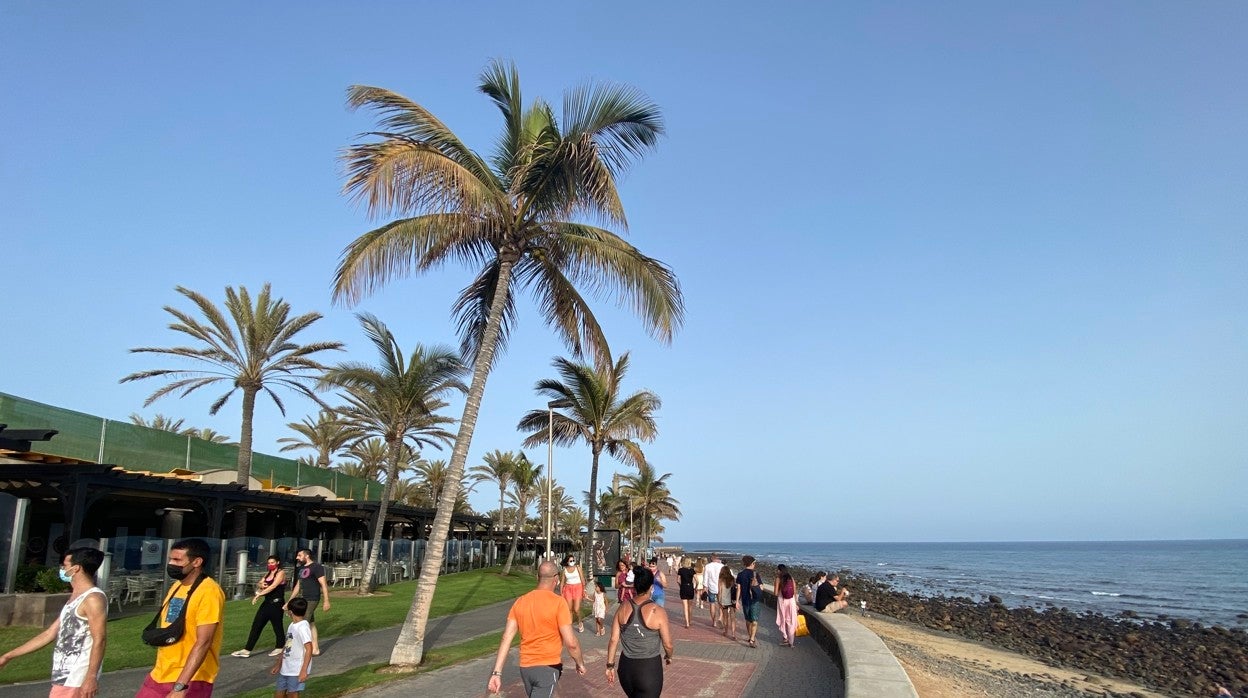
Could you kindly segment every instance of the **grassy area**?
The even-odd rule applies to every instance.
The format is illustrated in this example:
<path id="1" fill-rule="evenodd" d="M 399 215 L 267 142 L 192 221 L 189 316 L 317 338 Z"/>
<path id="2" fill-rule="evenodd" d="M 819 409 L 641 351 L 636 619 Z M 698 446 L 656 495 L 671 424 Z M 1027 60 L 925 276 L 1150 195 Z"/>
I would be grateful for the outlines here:
<path id="1" fill-rule="evenodd" d="M 366 665 L 340 674 L 325 676 L 311 676 L 306 684 L 305 694 L 328 698 L 339 696 L 382 683 L 409 678 L 418 674 L 479 657 L 492 655 L 497 651 L 502 633 L 498 632 L 483 636 L 458 644 L 434 649 L 426 653 L 425 660 L 415 672 L 378 673 L 378 669 L 388 665 L 382 663 Z M 272 686 L 245 692 L 238 698 L 268 698 L 274 694 Z M 516 646 L 520 642 L 517 636 L 511 645 Z"/>
<path id="2" fill-rule="evenodd" d="M 359 597 L 349 592 L 336 592 L 331 595 L 331 611 L 318 611 L 317 622 L 320 637 L 329 638 L 400 625 L 405 618 L 415 591 L 416 581 L 409 581 L 380 588 L 380 594 L 368 597 Z M 516 597 L 531 590 L 535 583 L 531 573 L 514 573 L 506 577 L 501 576 L 499 567 L 444 576 L 439 580 L 430 617 L 438 617 L 458 613 Z M 138 638 L 152 616 L 146 614 L 113 620 L 108 623 L 109 643 L 104 662 L 105 671 L 152 665 L 155 649 L 142 644 Z M 51 671 L 51 646 L 14 660 L 0 672 L 0 684 L 46 679 Z M 223 654 L 243 647 L 255 610 L 248 600 L 226 602 Z M 40 632 L 41 628 L 19 627 L 0 627 L 0 653 L 16 647 Z M 272 638 L 268 629 L 256 649 L 267 649 Z"/>

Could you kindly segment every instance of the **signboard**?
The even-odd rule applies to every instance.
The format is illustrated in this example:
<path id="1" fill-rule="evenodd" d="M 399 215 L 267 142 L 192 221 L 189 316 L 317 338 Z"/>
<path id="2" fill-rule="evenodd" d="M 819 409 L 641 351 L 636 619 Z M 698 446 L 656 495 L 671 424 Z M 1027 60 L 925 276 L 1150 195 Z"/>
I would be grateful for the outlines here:
<path id="1" fill-rule="evenodd" d="M 595 540 L 590 562 L 592 576 L 609 575 L 614 575 L 617 563 L 621 556 L 621 532 L 617 529 L 595 529 Z"/>

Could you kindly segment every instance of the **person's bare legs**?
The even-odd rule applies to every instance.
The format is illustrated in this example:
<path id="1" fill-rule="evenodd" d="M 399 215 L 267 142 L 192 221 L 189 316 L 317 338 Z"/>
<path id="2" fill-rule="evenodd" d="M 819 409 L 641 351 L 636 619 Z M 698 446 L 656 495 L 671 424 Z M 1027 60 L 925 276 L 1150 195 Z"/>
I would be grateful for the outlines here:
<path id="1" fill-rule="evenodd" d="M 692 600 L 686 599 L 682 599 L 682 604 L 684 615 L 684 626 L 689 629 L 690 626 L 690 616 Z"/>

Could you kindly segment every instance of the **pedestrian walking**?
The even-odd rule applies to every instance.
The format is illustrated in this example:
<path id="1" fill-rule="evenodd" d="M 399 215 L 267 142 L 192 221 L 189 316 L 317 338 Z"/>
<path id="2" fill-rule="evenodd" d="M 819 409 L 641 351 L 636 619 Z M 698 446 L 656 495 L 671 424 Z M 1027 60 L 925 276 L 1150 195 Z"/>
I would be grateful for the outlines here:
<path id="1" fill-rule="evenodd" d="M 96 696 L 106 642 L 107 596 L 97 585 L 96 573 L 104 558 L 102 551 L 91 548 L 82 547 L 69 550 L 62 558 L 59 576 L 61 580 L 70 584 L 71 594 L 56 619 L 42 632 L 21 645 L 0 656 L 0 670 L 13 659 L 42 648 L 54 641 L 49 698 L 92 698 Z"/>
<path id="2" fill-rule="evenodd" d="M 611 683 L 618 677 L 621 687 L 629 698 L 657 698 L 662 692 L 665 666 L 671 663 L 674 649 L 670 634 L 668 617 L 665 610 L 654 602 L 651 596 L 653 576 L 649 568 L 637 567 L 634 574 L 634 584 L 638 595 L 627 604 L 618 609 L 612 623 L 612 631 L 607 650 L 606 679 Z M 621 649 L 617 665 L 615 652 L 618 645 Z"/>
<path id="3" fill-rule="evenodd" d="M 562 652 L 565 647 L 574 661 L 577 673 L 584 676 L 586 669 L 582 652 L 571 624 L 571 614 L 565 601 L 553 592 L 559 575 L 559 567 L 551 560 L 539 564 L 537 588 L 517 599 L 509 611 L 493 670 L 487 685 L 490 693 L 499 693 L 502 685 L 502 670 L 513 639 L 518 631 L 521 637 L 519 652 L 520 676 L 527 696 L 552 696 L 562 672 Z"/>
<path id="4" fill-rule="evenodd" d="M 275 691 L 275 698 L 297 698 L 305 689 L 305 685 L 310 672 L 312 656 L 312 637 L 310 623 L 305 619 L 310 604 L 304 598 L 294 598 L 289 603 L 288 611 L 292 620 L 286 636 L 285 646 L 275 656 L 279 657 L 271 669 L 270 673 L 277 676 Z"/>
<path id="5" fill-rule="evenodd" d="M 306 619 L 310 625 L 313 645 L 312 656 L 320 656 L 319 636 L 315 620 L 317 604 L 319 600 L 322 612 L 329 612 L 331 605 L 324 567 L 318 562 L 314 562 L 311 549 L 303 548 L 296 553 L 296 567 L 295 571 L 296 585 L 290 599 L 303 598 L 309 602 Z M 289 603 L 282 610 L 289 610 Z"/>
<path id="6" fill-rule="evenodd" d="M 758 617 L 762 602 L 761 582 L 755 568 L 756 560 L 752 555 L 745 555 L 742 559 L 743 568 L 735 578 L 735 592 L 740 605 L 741 613 L 746 623 L 747 635 L 747 643 L 749 647 L 757 647 L 756 640 L 758 625 Z"/>
<path id="7" fill-rule="evenodd" d="M 704 609 L 707 597 L 704 579 L 704 574 L 706 562 L 705 558 L 699 557 L 693 566 L 694 573 L 695 595 L 697 603 L 697 610 Z"/>
<path id="8" fill-rule="evenodd" d="M 634 596 L 633 583 L 633 572 L 631 567 L 626 560 L 622 559 L 617 562 L 617 572 L 615 580 L 617 591 L 617 602 L 622 605 Z"/>
<path id="9" fill-rule="evenodd" d="M 234 657 L 248 658 L 255 647 L 266 625 L 272 626 L 275 638 L 275 648 L 269 654 L 270 658 L 283 654 L 286 636 L 282 626 L 286 584 L 286 576 L 280 565 L 280 558 L 275 555 L 270 555 L 266 563 L 266 574 L 257 584 L 256 591 L 251 600 L 252 605 L 258 605 L 247 641 L 243 649 L 230 653 Z"/>
<path id="10" fill-rule="evenodd" d="M 710 617 L 713 627 L 719 627 L 722 614 L 718 593 L 720 572 L 725 567 L 717 555 L 712 553 L 710 557 L 710 562 L 706 564 L 703 576 L 706 591 Z"/>
<path id="11" fill-rule="evenodd" d="M 563 560 L 560 572 L 561 594 L 568 606 L 573 622 L 577 624 L 577 632 L 583 632 L 584 625 L 580 610 L 584 600 L 584 582 L 585 576 L 575 557 L 569 554 Z"/>
<path id="12" fill-rule="evenodd" d="M 659 564 L 658 558 L 652 558 L 649 562 L 648 568 L 653 576 L 653 582 L 651 590 L 651 597 L 655 604 L 661 607 L 665 608 L 665 591 L 667 579 Z"/>
<path id="13" fill-rule="evenodd" d="M 596 628 L 596 635 L 601 636 L 605 634 L 606 596 L 605 588 L 602 583 L 595 581 L 595 593 L 592 605 Z"/>
<path id="14" fill-rule="evenodd" d="M 690 558 L 686 557 L 681 559 L 681 566 L 677 572 L 679 583 L 679 596 L 681 600 L 684 617 L 684 628 L 690 628 L 691 608 L 696 592 L 694 579 L 697 575 L 692 567 Z"/>
<path id="15" fill-rule="evenodd" d="M 193 538 L 176 541 L 170 548 L 166 573 L 178 583 L 168 592 L 156 617 L 144 632 L 144 641 L 157 647 L 155 665 L 136 694 L 136 698 L 207 698 L 211 696 L 219 669 L 219 658 L 223 632 L 225 595 L 218 583 L 208 575 L 206 566 L 211 555 L 209 545 L 202 539 Z"/>
<path id="16" fill-rule="evenodd" d="M 795 645 L 798 612 L 796 582 L 789 572 L 786 565 L 780 563 L 777 567 L 777 575 L 774 588 L 776 599 L 776 621 L 781 637 L 780 645 L 790 647 Z"/>
<path id="17" fill-rule="evenodd" d="M 724 628 L 723 635 L 735 641 L 737 628 L 736 619 L 737 599 L 735 598 L 736 592 L 736 580 L 731 570 L 727 565 L 722 565 L 717 582 L 719 604 Z"/>

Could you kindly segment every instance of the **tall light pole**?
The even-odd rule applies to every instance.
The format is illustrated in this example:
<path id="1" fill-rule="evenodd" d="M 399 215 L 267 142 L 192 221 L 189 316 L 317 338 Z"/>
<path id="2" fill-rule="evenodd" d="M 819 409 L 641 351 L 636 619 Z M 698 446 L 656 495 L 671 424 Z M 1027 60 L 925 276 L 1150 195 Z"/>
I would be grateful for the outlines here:
<path id="1" fill-rule="evenodd" d="M 548 452 L 547 475 L 547 494 L 546 499 L 547 503 L 545 535 L 546 541 L 546 556 L 553 559 L 552 550 L 552 520 L 553 498 L 553 409 L 557 407 L 567 407 L 570 403 L 565 400 L 553 400 L 548 402 Z"/>

